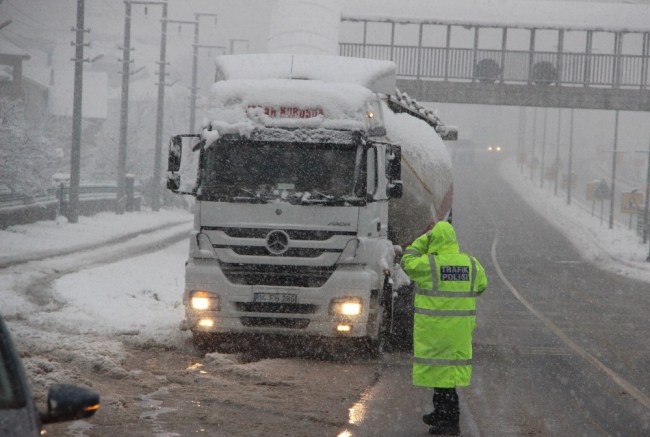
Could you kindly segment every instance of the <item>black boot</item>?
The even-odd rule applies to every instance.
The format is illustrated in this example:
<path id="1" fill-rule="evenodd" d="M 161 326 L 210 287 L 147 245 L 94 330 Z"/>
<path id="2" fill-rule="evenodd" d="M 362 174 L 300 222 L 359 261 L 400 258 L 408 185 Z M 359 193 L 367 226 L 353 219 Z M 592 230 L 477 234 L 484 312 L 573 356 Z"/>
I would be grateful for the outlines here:
<path id="1" fill-rule="evenodd" d="M 432 413 L 426 414 L 422 416 L 422 419 L 425 424 L 431 426 L 433 426 L 435 422 L 435 414 L 433 411 Z"/>
<path id="2" fill-rule="evenodd" d="M 459 418 L 460 414 L 458 397 L 455 389 L 441 389 L 435 388 L 433 397 L 434 411 L 431 415 L 427 415 L 430 423 L 424 422 L 430 425 L 429 434 L 438 435 L 460 435 L 459 422 Z"/>
<path id="3" fill-rule="evenodd" d="M 460 435 L 459 423 L 439 422 L 429 428 L 428 433 L 434 435 L 450 435 L 455 436 Z"/>

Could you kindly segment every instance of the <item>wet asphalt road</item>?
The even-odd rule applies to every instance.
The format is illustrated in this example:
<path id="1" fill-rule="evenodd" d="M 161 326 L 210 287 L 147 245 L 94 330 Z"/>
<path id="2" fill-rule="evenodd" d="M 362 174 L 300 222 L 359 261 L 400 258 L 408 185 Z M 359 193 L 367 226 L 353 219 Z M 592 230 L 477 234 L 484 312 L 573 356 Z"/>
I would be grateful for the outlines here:
<path id="1" fill-rule="evenodd" d="M 561 233 L 534 212 L 498 175 L 495 162 L 483 162 L 479 160 L 472 166 L 455 166 L 454 220 L 462 250 L 474 254 L 484 265 L 490 281 L 486 294 L 479 301 L 478 326 L 474 339 L 474 375 L 471 387 L 459 390 L 461 398 L 461 430 L 463 435 L 510 436 L 650 436 L 650 284 L 606 272 L 585 261 Z M 383 376 L 359 405 L 361 414 L 351 434 L 358 436 L 373 435 L 396 436 L 427 435 L 427 428 L 419 418 L 430 409 L 430 392 L 410 386 L 409 356 L 390 353 Z"/>

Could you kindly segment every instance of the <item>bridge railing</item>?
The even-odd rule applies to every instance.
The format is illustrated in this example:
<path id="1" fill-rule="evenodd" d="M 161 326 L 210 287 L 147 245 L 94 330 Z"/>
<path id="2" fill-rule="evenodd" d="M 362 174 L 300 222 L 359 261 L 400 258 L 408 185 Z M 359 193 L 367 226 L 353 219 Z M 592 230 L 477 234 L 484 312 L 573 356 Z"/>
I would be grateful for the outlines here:
<path id="1" fill-rule="evenodd" d="M 339 45 L 341 55 L 394 61 L 397 65 L 397 76 L 404 78 L 463 81 L 497 82 L 518 84 L 543 83 L 565 86 L 590 86 L 597 87 L 646 89 L 650 81 L 647 57 L 636 55 L 557 52 L 474 49 L 469 48 L 422 47 L 402 45 L 351 43 L 344 42 Z"/>

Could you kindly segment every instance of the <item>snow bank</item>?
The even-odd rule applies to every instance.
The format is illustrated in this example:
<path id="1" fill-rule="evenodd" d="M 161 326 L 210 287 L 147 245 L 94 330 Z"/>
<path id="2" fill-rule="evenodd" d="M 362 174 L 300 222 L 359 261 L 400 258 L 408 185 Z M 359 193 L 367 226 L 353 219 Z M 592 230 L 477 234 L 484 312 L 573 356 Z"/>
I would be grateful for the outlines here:
<path id="1" fill-rule="evenodd" d="M 614 229 L 608 229 L 607 223 L 602 223 L 598 215 L 593 216 L 589 211 L 580 207 L 575 200 L 570 206 L 566 204 L 566 197 L 557 197 L 553 193 L 536 186 L 519 172 L 513 159 L 505 162 L 499 168 L 501 176 L 541 215 L 567 237 L 585 259 L 595 263 L 599 266 L 615 273 L 645 281 L 650 282 L 650 265 L 645 261 L 648 254 L 648 246 L 641 243 L 634 232 L 619 224 L 615 224 Z"/>

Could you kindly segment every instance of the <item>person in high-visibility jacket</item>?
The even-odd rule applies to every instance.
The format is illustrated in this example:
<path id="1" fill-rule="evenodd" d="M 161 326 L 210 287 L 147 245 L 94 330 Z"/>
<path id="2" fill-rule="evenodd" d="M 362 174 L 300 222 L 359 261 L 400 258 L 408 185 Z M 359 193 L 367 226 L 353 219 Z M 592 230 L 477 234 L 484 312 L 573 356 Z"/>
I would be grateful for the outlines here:
<path id="1" fill-rule="evenodd" d="M 472 368 L 472 334 L 476 324 L 476 297 L 485 290 L 488 281 L 483 267 L 476 258 L 460 251 L 454 228 L 447 221 L 439 221 L 430 231 L 416 239 L 405 251 L 401 260 L 402 268 L 415 284 L 414 292 L 413 385 L 434 388 L 433 399 L 433 412 L 423 416 L 423 421 L 430 426 L 429 434 L 458 435 L 460 412 L 456 387 L 468 386 L 471 380 Z"/>

